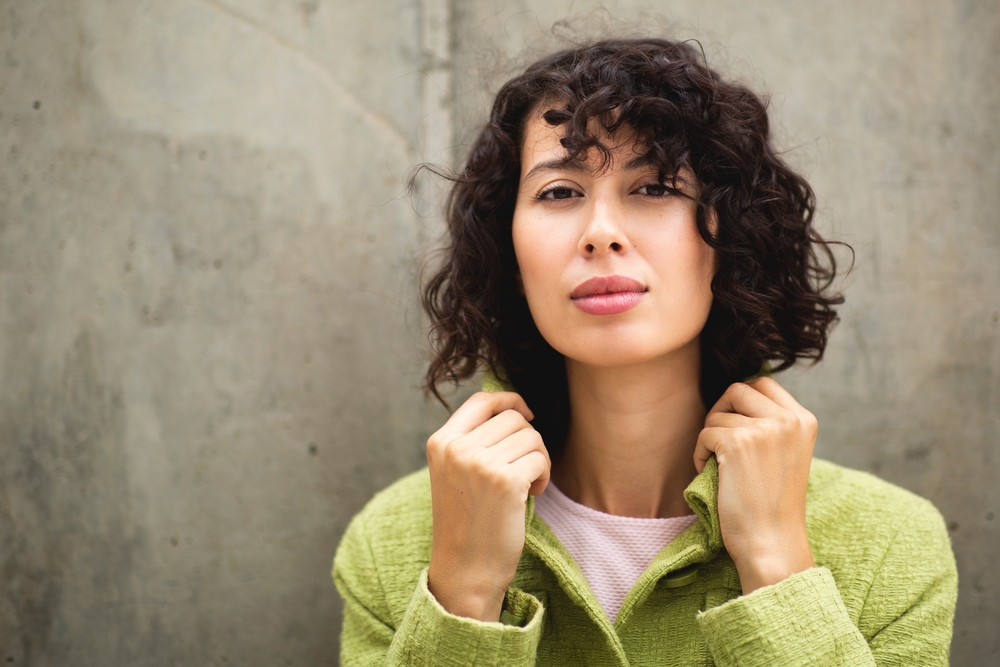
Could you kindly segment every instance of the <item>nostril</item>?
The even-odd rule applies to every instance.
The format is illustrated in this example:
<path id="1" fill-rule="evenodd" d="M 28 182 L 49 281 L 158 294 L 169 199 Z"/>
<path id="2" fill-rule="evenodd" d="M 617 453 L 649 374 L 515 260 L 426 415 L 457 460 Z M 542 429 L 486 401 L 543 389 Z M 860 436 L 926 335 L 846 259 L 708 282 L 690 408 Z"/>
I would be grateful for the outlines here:
<path id="1" fill-rule="evenodd" d="M 611 249 L 616 252 L 620 250 L 621 250 L 621 246 L 618 242 L 613 242 L 611 245 Z"/>

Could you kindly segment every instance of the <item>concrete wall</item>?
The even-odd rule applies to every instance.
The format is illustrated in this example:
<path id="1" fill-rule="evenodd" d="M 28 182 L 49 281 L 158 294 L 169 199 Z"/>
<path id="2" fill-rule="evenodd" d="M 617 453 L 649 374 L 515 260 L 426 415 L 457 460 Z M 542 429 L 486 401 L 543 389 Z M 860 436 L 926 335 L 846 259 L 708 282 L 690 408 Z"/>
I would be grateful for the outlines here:
<path id="1" fill-rule="evenodd" d="M 429 424 L 441 420 L 417 392 L 421 334 L 412 273 L 429 226 L 400 195 L 404 175 L 421 157 L 421 14 L 414 0 L 339 3 L 205 0 L 0 2 L 0 363 L 5 386 L 0 397 L 0 662 L 18 665 L 336 665 L 340 607 L 329 576 L 332 555 L 345 523 L 374 491 L 421 464 Z"/>
<path id="2" fill-rule="evenodd" d="M 340 606 L 329 580 L 330 558 L 346 522 L 375 490 L 423 463 L 422 443 L 445 415 L 418 394 L 423 339 L 414 278 L 421 250 L 436 238 L 435 189 L 413 202 L 399 196 L 406 171 L 422 159 L 447 161 L 453 131 L 458 156 L 498 85 L 515 65 L 561 45 L 550 27 L 571 10 L 589 30 L 609 17 L 593 1 L 379 0 L 348 2 L 253 0 L 68 1 L 0 0 L 0 475 L 0 660 L 14 665 L 335 665 Z M 874 472 L 932 499 L 950 522 L 962 579 L 952 664 L 1000 666 L 1000 580 L 991 563 L 1000 546 L 1000 155 L 1000 6 L 970 0 L 835 4 L 682 0 L 630 25 L 702 40 L 710 62 L 770 93 L 780 140 L 820 193 L 822 229 L 858 250 L 841 322 L 821 366 L 786 377 L 786 384 L 821 420 L 819 455 Z M 628 22 L 648 3 L 620 0 L 612 15 Z"/>

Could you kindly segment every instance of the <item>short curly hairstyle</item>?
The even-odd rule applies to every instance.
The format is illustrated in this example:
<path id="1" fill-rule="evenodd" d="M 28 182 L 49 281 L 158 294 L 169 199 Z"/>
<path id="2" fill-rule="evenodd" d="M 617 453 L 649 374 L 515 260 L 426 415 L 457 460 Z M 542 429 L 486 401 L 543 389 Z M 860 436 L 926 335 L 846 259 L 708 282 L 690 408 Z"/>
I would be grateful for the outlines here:
<path id="1" fill-rule="evenodd" d="M 542 338 L 515 281 L 518 269 L 512 241 L 512 222 L 521 169 L 521 144 L 530 113 L 542 111 L 545 122 L 565 128 L 562 143 L 571 161 L 595 149 L 607 160 L 611 154 L 600 138 L 625 125 L 635 131 L 650 163 L 658 167 L 661 182 L 673 193 L 687 196 L 677 188 L 679 171 L 688 167 L 698 179 L 696 228 L 717 254 L 717 270 L 712 281 L 713 303 L 702 334 L 701 395 L 707 407 L 713 405 L 729 384 L 768 370 L 781 371 L 802 358 L 821 359 L 842 295 L 828 293 L 837 271 L 830 245 L 814 230 L 815 195 L 806 180 L 788 167 L 772 145 L 765 102 L 746 87 L 723 79 L 690 43 L 651 38 L 594 42 L 545 57 L 505 84 L 497 94 L 488 120 L 474 141 L 463 170 L 455 177 L 447 208 L 449 242 L 442 266 L 423 284 L 422 301 L 431 321 L 430 339 L 434 354 L 426 375 L 425 390 L 441 399 L 438 384 L 447 381 L 457 384 L 486 367 L 520 392 L 537 417 L 533 423 L 555 454 L 564 441 L 570 412 L 564 358 Z"/>

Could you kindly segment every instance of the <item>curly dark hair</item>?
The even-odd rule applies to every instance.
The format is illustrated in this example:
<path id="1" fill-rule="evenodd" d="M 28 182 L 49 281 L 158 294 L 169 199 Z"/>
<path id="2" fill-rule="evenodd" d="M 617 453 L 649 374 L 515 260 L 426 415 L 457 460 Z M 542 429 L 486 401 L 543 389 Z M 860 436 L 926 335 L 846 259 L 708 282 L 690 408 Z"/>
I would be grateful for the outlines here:
<path id="1" fill-rule="evenodd" d="M 423 286 L 422 301 L 431 321 L 431 342 L 435 354 L 426 375 L 425 390 L 441 399 L 437 386 L 445 380 L 457 384 L 486 367 L 520 392 L 537 417 L 533 423 L 554 453 L 560 449 L 568 426 L 569 406 L 564 358 L 543 339 L 515 282 L 518 268 L 512 242 L 512 222 L 521 169 L 521 143 L 530 112 L 543 111 L 545 123 L 566 128 L 562 143 L 572 161 L 596 149 L 607 161 L 611 152 L 594 132 L 596 120 L 608 135 L 623 126 L 636 130 L 649 161 L 658 167 L 661 181 L 671 193 L 685 195 L 678 187 L 678 173 L 687 166 L 699 180 L 696 225 L 702 237 L 717 253 L 717 269 L 712 284 L 713 304 L 702 334 L 701 395 L 710 407 L 730 384 L 767 370 L 780 372 L 802 358 L 820 360 L 842 296 L 827 293 L 836 275 L 836 261 L 829 245 L 814 229 L 815 196 L 807 181 L 788 167 L 771 144 L 766 103 L 745 87 L 725 80 L 704 63 L 701 52 L 689 43 L 650 38 L 598 41 L 545 57 L 505 84 L 497 94 L 487 123 L 474 141 L 463 171 L 455 177 L 446 212 L 450 239 L 443 265 Z"/>

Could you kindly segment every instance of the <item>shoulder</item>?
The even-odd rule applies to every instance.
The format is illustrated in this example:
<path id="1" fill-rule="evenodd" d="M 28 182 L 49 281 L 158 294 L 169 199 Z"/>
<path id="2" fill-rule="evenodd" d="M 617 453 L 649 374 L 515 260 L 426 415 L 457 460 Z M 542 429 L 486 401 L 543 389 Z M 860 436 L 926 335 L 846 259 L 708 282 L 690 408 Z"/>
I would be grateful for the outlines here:
<path id="1" fill-rule="evenodd" d="M 943 519 L 932 503 L 916 494 L 866 472 L 851 469 L 820 459 L 814 459 L 811 467 L 807 499 L 807 509 L 814 530 L 821 536 L 827 533 L 843 533 L 844 528 L 850 526 L 863 530 L 870 536 L 883 533 L 887 536 L 897 532 L 903 522 L 926 523 L 944 529 Z"/>
<path id="2" fill-rule="evenodd" d="M 334 562 L 333 577 L 342 593 L 366 597 L 370 606 L 383 606 L 388 617 L 401 618 L 416 586 L 421 570 L 429 564 L 432 541 L 432 519 L 429 475 L 427 469 L 423 468 L 397 481 L 374 496 L 350 522 L 338 547 Z"/>
<path id="3" fill-rule="evenodd" d="M 375 495 L 354 518 L 352 523 L 362 524 L 369 538 L 380 542 L 387 540 L 402 542 L 419 541 L 431 528 L 431 507 L 430 484 L 428 469 L 424 467 L 398 480 Z"/>
<path id="4" fill-rule="evenodd" d="M 944 519 L 931 502 L 911 492 L 868 473 L 847 468 L 815 458 L 811 469 L 807 499 L 807 525 L 810 543 L 816 563 L 831 570 L 853 619 L 858 623 L 861 613 L 893 607 L 905 609 L 932 587 L 949 589 L 955 586 L 956 571 L 953 552 Z M 952 594 L 945 590 L 944 598 Z"/>

